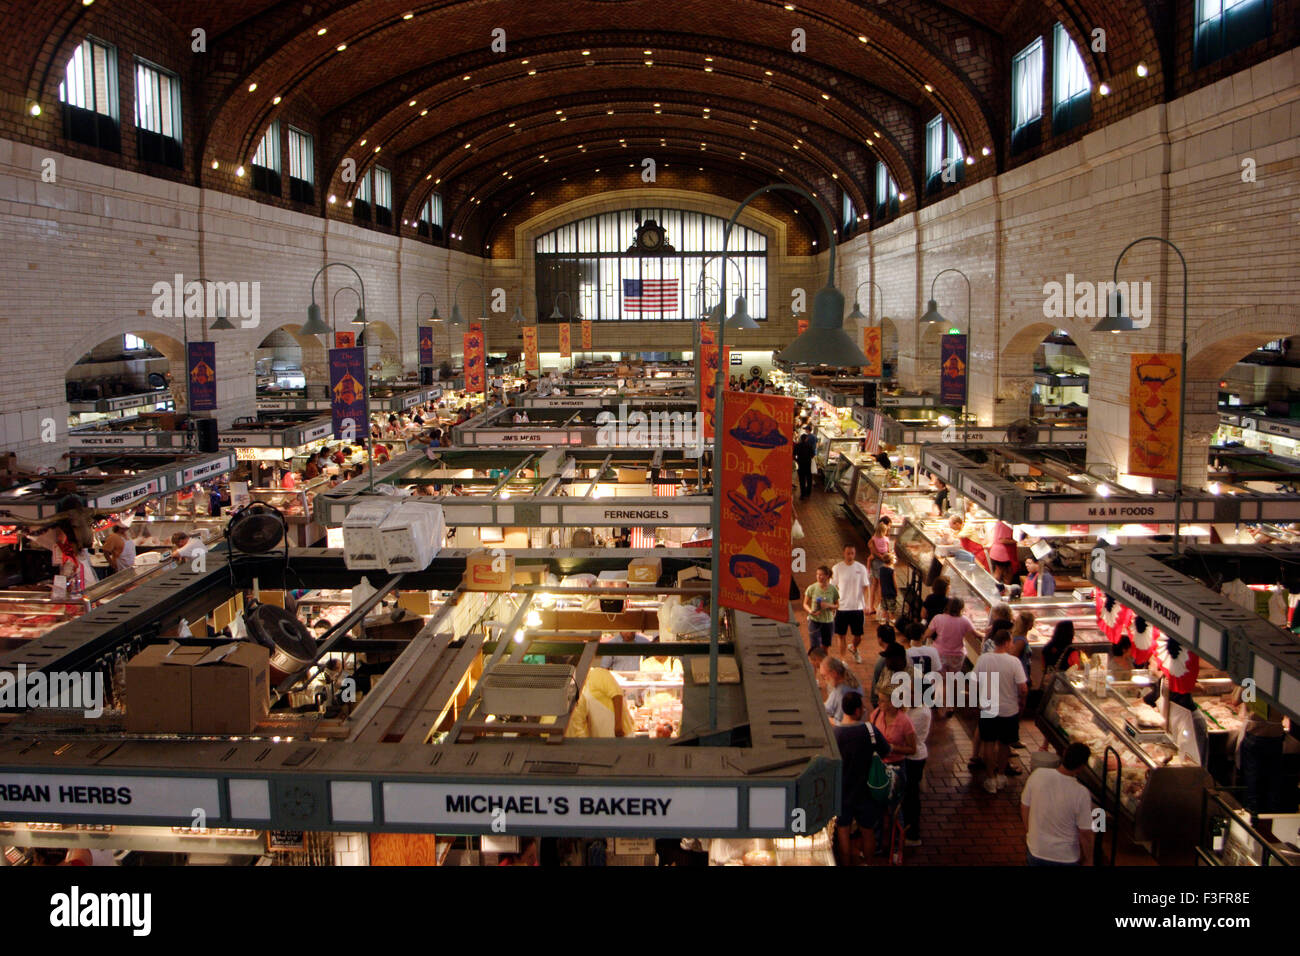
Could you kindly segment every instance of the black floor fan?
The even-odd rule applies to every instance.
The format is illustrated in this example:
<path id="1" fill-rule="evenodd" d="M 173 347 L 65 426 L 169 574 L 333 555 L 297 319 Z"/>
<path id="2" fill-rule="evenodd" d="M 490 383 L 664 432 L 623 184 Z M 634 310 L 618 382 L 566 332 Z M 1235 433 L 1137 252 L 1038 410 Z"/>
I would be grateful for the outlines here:
<path id="1" fill-rule="evenodd" d="M 289 544 L 286 519 L 279 510 L 266 503 L 254 502 L 235 511 L 228 521 L 224 532 L 228 549 L 228 568 L 232 590 L 236 586 L 233 570 L 236 554 L 261 555 L 270 553 L 283 540 L 284 569 L 287 573 L 289 565 Z"/>

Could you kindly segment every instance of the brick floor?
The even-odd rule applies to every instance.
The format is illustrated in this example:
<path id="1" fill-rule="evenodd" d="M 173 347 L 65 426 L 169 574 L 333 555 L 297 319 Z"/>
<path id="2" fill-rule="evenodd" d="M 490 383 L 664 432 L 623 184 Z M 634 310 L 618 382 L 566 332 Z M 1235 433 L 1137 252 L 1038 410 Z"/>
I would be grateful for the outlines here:
<path id="1" fill-rule="evenodd" d="M 1029 755 L 1043 746 L 1043 738 L 1031 718 L 1021 722 L 1021 738 L 1027 749 L 1012 752 L 1012 763 L 1022 770 L 1022 776 L 1010 778 L 1008 788 L 993 796 L 981 789 L 982 775 L 966 769 L 973 752 L 974 711 L 947 719 L 934 719 L 927 743 L 929 754 L 922 785 L 922 847 L 906 848 L 904 865 L 1023 865 L 1025 861 L 1024 831 L 1019 816 L 1019 795 L 1029 771 Z M 843 546 L 852 542 L 864 556 L 867 537 L 860 525 L 848 517 L 841 494 L 823 491 L 818 483 L 810 500 L 798 502 L 798 514 L 806 537 L 797 543 L 807 551 L 807 572 L 794 575 L 801 590 L 814 581 L 817 564 L 832 565 L 841 558 Z M 869 683 L 878 650 L 871 618 L 860 651 L 864 662 L 860 666 L 847 656 L 843 659 L 865 685 Z M 1153 865 L 1148 853 L 1121 836 L 1117 862 L 1124 865 Z M 805 618 L 801 607 L 796 613 L 802 632 Z M 838 646 L 831 653 L 842 656 Z"/>

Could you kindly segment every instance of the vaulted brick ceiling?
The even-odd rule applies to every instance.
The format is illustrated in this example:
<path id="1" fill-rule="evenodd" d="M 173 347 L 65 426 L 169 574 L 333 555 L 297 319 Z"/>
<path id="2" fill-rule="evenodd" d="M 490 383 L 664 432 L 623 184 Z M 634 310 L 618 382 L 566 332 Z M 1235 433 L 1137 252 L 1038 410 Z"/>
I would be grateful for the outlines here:
<path id="1" fill-rule="evenodd" d="M 348 157 L 362 170 L 377 159 L 393 171 L 400 218 L 411 218 L 434 186 L 445 195 L 449 232 L 460 232 L 475 217 L 499 216 L 532 193 L 604 162 L 701 163 L 758 184 L 782 178 L 828 198 L 842 189 L 865 211 L 876 160 L 884 160 L 905 193 L 915 192 L 924 120 L 941 110 L 957 128 L 969 154 L 988 148 L 994 156 L 974 178 L 993 173 L 1003 147 L 1011 32 L 1027 6 L 1047 10 L 1073 34 L 1095 84 L 1136 62 L 1161 63 L 1153 22 L 1166 15 L 1162 0 L 809 0 L 789 10 L 783 0 L 441 0 L 339 0 L 317 3 L 234 0 L 142 3 L 138 0 L 37 0 L 2 15 L 8 35 L 44 36 L 44 43 L 8 49 L 10 77 L 27 73 L 29 92 L 48 85 L 72 45 L 102 17 L 141 17 L 174 25 L 173 43 L 185 49 L 194 28 L 206 30 L 207 54 L 195 57 L 193 77 L 205 181 L 208 156 L 248 159 L 269 122 L 292 103 L 306 104 L 319 121 L 317 156 L 326 194 L 351 195 L 341 172 Z M 1098 25 L 1107 31 L 1106 52 L 1093 52 L 1087 39 Z M 792 51 L 795 29 L 806 31 L 806 51 Z M 496 29 L 505 30 L 505 52 L 492 48 Z"/>

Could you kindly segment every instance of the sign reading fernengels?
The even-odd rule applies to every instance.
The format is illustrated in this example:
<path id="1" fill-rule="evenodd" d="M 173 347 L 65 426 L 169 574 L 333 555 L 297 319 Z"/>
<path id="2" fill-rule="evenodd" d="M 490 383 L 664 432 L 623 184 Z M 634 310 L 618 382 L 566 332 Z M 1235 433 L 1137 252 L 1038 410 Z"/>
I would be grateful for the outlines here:
<path id="1" fill-rule="evenodd" d="M 514 828 L 570 830 L 598 828 L 608 832 L 641 832 L 672 829 L 715 830 L 739 828 L 739 790 L 728 787 L 500 786 L 476 783 L 454 784 L 383 783 L 384 821 L 388 822 L 443 826 L 490 827 L 495 819 L 503 820 L 506 833 Z"/>
<path id="2" fill-rule="evenodd" d="M 640 524 L 653 523 L 689 526 L 706 526 L 711 524 L 711 511 L 709 503 L 687 504 L 664 499 L 665 504 L 621 504 L 615 499 L 605 504 L 595 505 L 561 505 L 563 521 L 565 525 L 589 525 L 597 527 L 625 524 Z"/>
<path id="3" fill-rule="evenodd" d="M 0 810 L 7 818 L 24 819 L 20 814 L 143 817 L 166 817 L 192 821 L 196 809 L 202 809 L 209 817 L 218 818 L 220 814 L 219 788 L 217 779 L 137 776 L 16 774 L 0 774 Z"/>

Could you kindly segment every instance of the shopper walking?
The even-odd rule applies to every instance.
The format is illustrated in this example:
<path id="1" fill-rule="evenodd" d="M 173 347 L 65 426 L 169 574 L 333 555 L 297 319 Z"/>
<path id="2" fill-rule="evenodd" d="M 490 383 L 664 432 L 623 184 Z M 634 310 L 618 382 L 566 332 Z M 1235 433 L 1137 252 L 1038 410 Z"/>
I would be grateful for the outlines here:
<path id="1" fill-rule="evenodd" d="M 921 809 L 921 784 L 928 756 L 927 742 L 933 717 L 930 708 L 923 706 L 921 701 L 914 698 L 913 703 L 917 705 L 904 710 L 914 729 L 916 751 L 904 759 L 904 790 L 902 809 L 905 828 L 905 845 L 911 847 L 920 846 L 922 842 L 920 825 Z"/>
<path id="2" fill-rule="evenodd" d="M 868 782 L 874 758 L 888 759 L 891 751 L 890 743 L 871 724 L 864 722 L 863 700 L 860 693 L 853 691 L 844 694 L 844 722 L 833 729 L 841 760 L 841 812 L 836 821 L 836 846 L 840 865 L 867 864 L 874 854 L 876 828 L 884 817 L 885 805 L 872 796 Z"/>
<path id="3" fill-rule="evenodd" d="M 935 616 L 944 612 L 948 604 L 950 582 L 948 578 L 941 576 L 932 584 L 932 592 L 922 601 L 923 617 L 923 623 L 928 625 Z"/>
<path id="4" fill-rule="evenodd" d="M 1086 865 L 1092 854 L 1094 835 L 1091 797 L 1088 790 L 1077 780 L 1078 773 L 1087 763 L 1091 755 L 1088 745 L 1073 742 L 1066 748 L 1059 767 L 1036 769 L 1027 780 L 1021 796 L 1021 818 L 1027 830 L 1027 863 L 1032 866 L 1069 866 Z"/>
<path id="5" fill-rule="evenodd" d="M 1004 788 L 1008 782 L 1005 773 L 1010 754 L 1010 745 L 1018 739 L 1018 720 L 1027 696 L 1027 680 L 1019 660 L 1010 654 L 1011 644 L 1009 628 L 994 631 L 995 650 L 980 655 L 974 669 L 982 705 L 980 713 L 979 728 L 986 771 L 983 789 L 992 794 Z"/>
<path id="6" fill-rule="evenodd" d="M 867 568 L 856 560 L 856 548 L 850 544 L 844 548 L 842 561 L 835 564 L 832 569 L 832 581 L 839 595 L 838 606 L 833 621 L 834 637 L 843 642 L 846 652 L 858 663 L 862 662 L 858 650 L 864 632 L 865 614 L 870 586 L 870 576 Z M 851 643 L 848 635 L 852 635 Z"/>
<path id="7" fill-rule="evenodd" d="M 960 673 L 966 657 L 965 637 L 976 633 L 969 619 L 963 615 L 964 603 L 960 598 L 953 597 L 949 600 L 944 612 L 935 616 L 930 622 L 923 636 L 923 640 L 933 639 L 935 648 L 940 657 L 942 673 Z M 952 714 L 951 702 L 947 702 L 950 706 L 938 716 L 946 717 Z"/>
<path id="8" fill-rule="evenodd" d="M 805 427 L 794 446 L 793 453 L 796 465 L 801 499 L 806 499 L 811 495 L 813 484 L 812 468 L 816 450 L 816 439 L 810 427 Z"/>
<path id="9" fill-rule="evenodd" d="M 861 690 L 860 684 L 857 678 L 840 659 L 828 656 L 821 662 L 820 675 L 826 688 L 825 710 L 832 723 L 841 723 L 844 717 L 843 700 L 848 692 Z"/>
<path id="10" fill-rule="evenodd" d="M 808 616 L 809 649 L 820 646 L 828 648 L 832 646 L 835 613 L 838 608 L 839 593 L 832 581 L 831 569 L 824 564 L 816 568 L 816 580 L 805 589 L 803 600 L 803 607 Z"/>

